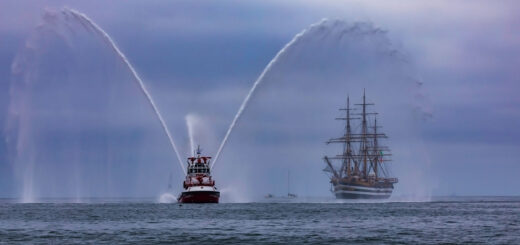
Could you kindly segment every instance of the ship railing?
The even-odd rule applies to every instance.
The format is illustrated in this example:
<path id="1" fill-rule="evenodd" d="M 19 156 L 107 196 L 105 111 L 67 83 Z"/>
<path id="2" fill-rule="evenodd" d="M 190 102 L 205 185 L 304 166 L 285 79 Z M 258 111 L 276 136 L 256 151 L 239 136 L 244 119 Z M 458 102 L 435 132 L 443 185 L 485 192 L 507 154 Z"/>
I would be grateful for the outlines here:
<path id="1" fill-rule="evenodd" d="M 216 184 L 213 182 L 211 183 L 197 183 L 199 184 L 186 183 L 182 186 L 184 186 L 184 188 L 195 186 L 207 186 L 212 187 Z"/>
<path id="2" fill-rule="evenodd" d="M 367 176 L 367 179 L 370 181 L 375 181 L 377 179 L 376 176 L 372 175 L 368 175 L 370 176 Z"/>
<path id="3" fill-rule="evenodd" d="M 385 178 L 385 180 L 384 178 L 385 182 L 393 183 L 397 183 L 398 181 L 398 179 L 396 178 Z"/>
<path id="4" fill-rule="evenodd" d="M 186 186 L 213 186 L 215 185 L 215 181 L 214 180 L 206 181 L 207 182 L 202 181 L 192 182 L 191 180 L 187 180 L 184 182 Z"/>
<path id="5" fill-rule="evenodd" d="M 369 181 L 379 182 L 392 183 L 397 183 L 398 181 L 398 179 L 396 178 L 378 178 L 380 177 L 376 178 L 375 176 L 368 176 L 367 179 Z"/>

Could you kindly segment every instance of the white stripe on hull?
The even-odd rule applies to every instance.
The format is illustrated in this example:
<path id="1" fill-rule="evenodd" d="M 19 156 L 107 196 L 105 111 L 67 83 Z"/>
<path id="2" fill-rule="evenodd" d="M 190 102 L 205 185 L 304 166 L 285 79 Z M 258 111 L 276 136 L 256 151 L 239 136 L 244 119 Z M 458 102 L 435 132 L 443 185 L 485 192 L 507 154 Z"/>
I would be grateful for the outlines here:
<path id="1" fill-rule="evenodd" d="M 333 192 L 336 194 L 338 193 L 351 194 L 367 195 L 378 196 L 390 196 L 392 192 L 379 192 L 381 193 L 374 192 L 370 192 L 356 191 L 352 191 L 338 190 Z"/>
<path id="2" fill-rule="evenodd" d="M 370 187 L 356 186 L 340 184 L 336 184 L 335 187 L 341 187 L 352 188 L 361 190 L 378 191 L 388 191 L 392 192 L 393 190 L 393 188 L 384 188 Z"/>
<path id="3" fill-rule="evenodd" d="M 186 189 L 186 191 L 191 192 L 202 192 L 213 191 L 217 191 L 215 187 L 209 186 L 191 186 Z"/>

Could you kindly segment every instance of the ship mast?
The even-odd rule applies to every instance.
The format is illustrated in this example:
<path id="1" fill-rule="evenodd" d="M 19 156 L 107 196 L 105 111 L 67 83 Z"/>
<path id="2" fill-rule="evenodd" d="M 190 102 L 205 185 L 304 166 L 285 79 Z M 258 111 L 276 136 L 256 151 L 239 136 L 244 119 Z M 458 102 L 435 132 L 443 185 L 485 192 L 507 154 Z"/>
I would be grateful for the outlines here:
<path id="1" fill-rule="evenodd" d="M 288 170 L 287 184 L 288 186 L 288 194 L 286 195 L 290 196 L 290 170 Z"/>
<path id="2" fill-rule="evenodd" d="M 365 89 L 363 95 L 362 114 L 362 140 L 363 160 L 363 175 L 366 179 L 367 173 L 367 139 L 366 135 L 367 131 L 366 114 L 366 106 L 365 93 Z"/>
<path id="3" fill-rule="evenodd" d="M 347 176 L 350 177 L 351 175 L 351 156 L 350 158 L 351 152 L 351 145 L 350 138 L 351 134 L 350 117 L 350 109 L 349 96 L 347 96 L 347 104 L 346 115 L 347 113 L 346 121 L 347 119 L 346 128 L 346 141 L 345 145 L 347 158 L 345 159 L 347 164 Z"/>
<path id="4" fill-rule="evenodd" d="M 346 117 L 344 118 L 335 118 L 338 120 L 346 120 L 345 133 L 344 138 L 345 136 L 345 140 L 343 141 L 344 145 L 343 160 L 342 168 L 340 172 L 340 176 L 342 176 L 346 171 L 346 176 L 348 177 L 352 176 L 352 156 L 351 135 L 352 137 L 351 129 L 351 125 L 350 121 L 353 119 L 350 116 L 350 111 L 351 111 L 350 107 L 349 96 L 347 96 L 347 104 L 346 109 L 339 109 L 341 110 L 345 110 L 346 112 Z M 357 170 L 354 171 L 357 172 Z"/>
<path id="5" fill-rule="evenodd" d="M 377 180 L 378 176 L 378 170 L 379 158 L 377 154 L 379 149 L 378 146 L 377 128 L 377 118 L 375 118 L 374 121 L 374 133 L 376 137 L 374 137 L 374 156 L 375 154 L 374 160 L 374 164 L 373 169 L 374 167 L 374 172 L 376 180 Z"/>
<path id="6" fill-rule="evenodd" d="M 368 139 L 367 141 L 368 135 L 367 124 L 367 120 L 366 118 L 368 114 L 376 114 L 374 113 L 367 113 L 366 110 L 366 106 L 369 105 L 375 105 L 371 103 L 366 103 L 365 89 L 364 88 L 363 95 L 363 103 L 361 104 L 355 104 L 357 105 L 361 105 L 362 107 L 362 114 L 361 112 L 362 120 L 362 124 L 361 141 L 360 154 L 362 158 L 363 168 L 362 176 L 363 178 L 367 178 L 368 174 L 367 161 L 369 156 L 368 155 Z"/>
<path id="7" fill-rule="evenodd" d="M 367 111 L 367 106 L 375 104 L 367 103 L 364 89 L 362 104 L 354 104 L 361 107 L 361 113 L 349 113 L 356 108 L 350 108 L 350 100 L 347 96 L 347 107 L 339 110 L 346 110 L 345 117 L 336 118 L 336 120 L 346 120 L 345 128 L 345 132 L 342 137 L 329 139 L 326 143 L 343 143 L 343 150 L 342 154 L 329 157 L 325 155 L 324 159 L 327 166 L 326 171 L 331 173 L 335 179 L 349 178 L 353 177 L 368 181 L 383 181 L 396 183 L 398 179 L 392 178 L 388 178 L 383 164 L 383 160 L 390 161 L 390 159 L 382 159 L 387 156 L 391 156 L 391 154 L 382 152 L 387 152 L 390 150 L 385 146 L 379 146 L 379 138 L 388 138 L 385 134 L 378 131 L 377 119 L 375 117 L 379 113 Z M 352 127 L 351 120 L 361 119 L 360 129 L 359 132 L 352 132 Z M 336 169 L 331 160 L 342 160 L 341 169 Z M 374 115 L 374 119 L 373 132 L 368 122 L 370 115 Z M 353 118 L 352 115 L 361 116 Z M 375 176 L 371 176 L 373 173 Z"/>
<path id="8" fill-rule="evenodd" d="M 383 178 L 386 175 L 384 166 L 382 165 L 384 160 L 388 162 L 392 160 L 388 158 L 385 159 L 382 158 L 393 155 L 389 153 L 390 150 L 385 146 L 380 146 L 379 144 L 379 140 L 377 139 L 384 138 L 389 138 L 383 133 L 379 133 L 377 129 L 382 127 L 377 125 L 377 118 L 374 118 L 374 133 L 373 142 L 372 155 L 371 153 L 373 163 L 372 168 L 374 172 L 375 178 L 377 181 L 383 174 Z M 382 171 L 382 174 L 379 173 L 379 171 Z M 383 153 L 386 152 L 388 153 Z"/>

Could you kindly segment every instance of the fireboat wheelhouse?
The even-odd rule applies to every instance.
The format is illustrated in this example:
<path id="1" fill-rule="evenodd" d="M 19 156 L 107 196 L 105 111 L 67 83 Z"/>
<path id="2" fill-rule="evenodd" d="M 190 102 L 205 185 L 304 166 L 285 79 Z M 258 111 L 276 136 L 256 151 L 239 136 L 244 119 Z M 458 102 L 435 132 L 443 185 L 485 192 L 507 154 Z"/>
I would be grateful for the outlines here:
<path id="1" fill-rule="evenodd" d="M 187 168 L 187 176 L 183 183 L 184 190 L 178 198 L 178 203 L 218 203 L 219 201 L 220 193 L 215 186 L 215 182 L 210 175 L 210 161 L 211 157 L 201 156 L 201 151 L 199 146 L 197 149 L 196 156 L 187 158 L 188 167 Z"/>

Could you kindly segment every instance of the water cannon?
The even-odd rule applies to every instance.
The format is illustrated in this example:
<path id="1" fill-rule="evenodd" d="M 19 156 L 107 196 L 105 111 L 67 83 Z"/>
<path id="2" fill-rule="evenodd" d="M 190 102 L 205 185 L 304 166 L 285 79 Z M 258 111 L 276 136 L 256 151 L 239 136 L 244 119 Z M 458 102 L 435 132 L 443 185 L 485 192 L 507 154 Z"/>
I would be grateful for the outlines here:
<path id="1" fill-rule="evenodd" d="M 198 145 L 197 148 L 196 153 L 199 158 L 201 154 L 201 152 L 200 145 Z"/>

